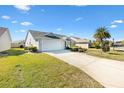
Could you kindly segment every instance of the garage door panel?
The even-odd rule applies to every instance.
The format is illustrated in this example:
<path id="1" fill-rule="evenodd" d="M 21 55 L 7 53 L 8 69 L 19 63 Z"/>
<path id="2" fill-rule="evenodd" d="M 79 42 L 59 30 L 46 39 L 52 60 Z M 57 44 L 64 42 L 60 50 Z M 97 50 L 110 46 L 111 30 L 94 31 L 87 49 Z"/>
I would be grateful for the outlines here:
<path id="1" fill-rule="evenodd" d="M 41 47 L 42 51 L 48 51 L 57 50 L 61 50 L 65 48 L 65 44 L 63 40 L 55 39 L 48 40 L 46 39 L 44 40 L 42 40 L 42 45 L 40 45 L 42 48 Z"/>

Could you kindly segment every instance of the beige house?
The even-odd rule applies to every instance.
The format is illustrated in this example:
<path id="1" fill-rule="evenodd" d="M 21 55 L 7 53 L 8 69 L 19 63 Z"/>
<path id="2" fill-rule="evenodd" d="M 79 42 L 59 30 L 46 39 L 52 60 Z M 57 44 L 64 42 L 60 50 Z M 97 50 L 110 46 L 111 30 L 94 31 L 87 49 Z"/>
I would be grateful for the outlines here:
<path id="1" fill-rule="evenodd" d="M 0 27 L 0 52 L 3 51 L 7 50 L 11 48 L 11 38 L 8 28 Z"/>
<path id="2" fill-rule="evenodd" d="M 73 46 L 77 46 L 83 48 L 89 48 L 89 40 L 76 37 L 69 37 L 66 39 L 66 43 L 68 44 L 65 44 L 69 47 Z"/>

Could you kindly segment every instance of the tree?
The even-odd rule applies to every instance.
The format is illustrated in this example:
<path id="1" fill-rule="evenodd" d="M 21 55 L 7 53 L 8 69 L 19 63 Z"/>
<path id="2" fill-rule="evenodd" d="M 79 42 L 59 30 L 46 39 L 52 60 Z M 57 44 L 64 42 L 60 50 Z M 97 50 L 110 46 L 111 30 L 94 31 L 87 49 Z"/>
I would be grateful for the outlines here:
<path id="1" fill-rule="evenodd" d="M 96 40 L 96 41 L 100 42 L 101 46 L 101 48 L 104 48 L 104 44 L 105 46 L 104 42 L 105 42 L 107 38 L 111 38 L 111 36 L 106 27 L 101 27 L 99 28 L 98 28 L 93 36 Z"/>
<path id="2" fill-rule="evenodd" d="M 108 39 L 106 38 L 111 38 L 111 36 L 106 27 L 101 27 L 99 28 L 98 28 L 93 36 L 95 39 L 101 43 L 101 47 L 102 45 L 104 40 Z"/>

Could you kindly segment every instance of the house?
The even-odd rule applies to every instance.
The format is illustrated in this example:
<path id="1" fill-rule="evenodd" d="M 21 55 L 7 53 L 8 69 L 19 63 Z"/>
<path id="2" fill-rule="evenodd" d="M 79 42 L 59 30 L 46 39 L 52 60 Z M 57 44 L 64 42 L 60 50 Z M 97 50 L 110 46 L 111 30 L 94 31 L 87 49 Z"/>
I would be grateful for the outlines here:
<path id="1" fill-rule="evenodd" d="M 20 41 L 15 41 L 11 43 L 11 47 L 14 48 L 23 48 L 25 43 L 24 40 L 18 40 Z"/>
<path id="2" fill-rule="evenodd" d="M 8 28 L 0 27 L 0 52 L 3 51 L 7 50 L 11 48 L 11 38 Z"/>
<path id="3" fill-rule="evenodd" d="M 67 37 L 66 40 L 66 46 L 68 47 L 77 46 L 83 48 L 89 48 L 89 40 L 85 39 L 83 39 L 76 37 Z"/>
<path id="4" fill-rule="evenodd" d="M 38 51 L 50 51 L 57 50 L 61 50 L 65 49 L 65 40 L 63 40 L 61 35 L 56 34 L 48 32 L 43 32 L 31 30 L 29 30 L 26 36 L 25 43 L 25 47 L 32 46 L 33 46 L 37 47 Z"/>

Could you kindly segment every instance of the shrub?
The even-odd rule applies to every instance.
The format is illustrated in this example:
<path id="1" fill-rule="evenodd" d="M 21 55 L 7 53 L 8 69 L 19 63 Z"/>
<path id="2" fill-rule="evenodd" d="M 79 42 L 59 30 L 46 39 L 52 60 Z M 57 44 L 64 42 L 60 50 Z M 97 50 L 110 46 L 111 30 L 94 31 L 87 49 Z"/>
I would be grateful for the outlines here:
<path id="1" fill-rule="evenodd" d="M 78 47 L 76 45 L 75 47 L 71 47 L 71 51 L 75 51 L 74 52 L 78 51 Z"/>
<path id="2" fill-rule="evenodd" d="M 29 51 L 33 52 L 37 52 L 37 47 L 29 47 Z"/>
<path id="3" fill-rule="evenodd" d="M 20 48 L 24 48 L 24 45 L 20 45 Z"/>
<path id="4" fill-rule="evenodd" d="M 78 51 L 81 52 L 86 52 L 88 50 L 85 48 L 80 48 L 82 47 L 78 48 Z"/>
<path id="5" fill-rule="evenodd" d="M 104 41 L 102 45 L 102 50 L 103 52 L 107 52 L 110 51 L 109 41 Z"/>
<path id="6" fill-rule="evenodd" d="M 25 50 L 29 50 L 29 47 L 24 47 Z"/>
<path id="7" fill-rule="evenodd" d="M 94 48 L 98 49 L 102 48 L 100 46 L 100 42 L 96 41 L 94 41 L 90 44 L 90 48 Z"/>
<path id="8" fill-rule="evenodd" d="M 67 50 L 72 48 L 70 48 L 70 47 L 66 47 Z"/>
<path id="9" fill-rule="evenodd" d="M 37 52 L 37 47 L 29 46 L 31 47 L 25 47 L 25 50 L 29 50 L 31 52 Z"/>

